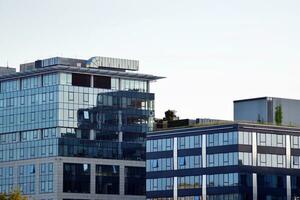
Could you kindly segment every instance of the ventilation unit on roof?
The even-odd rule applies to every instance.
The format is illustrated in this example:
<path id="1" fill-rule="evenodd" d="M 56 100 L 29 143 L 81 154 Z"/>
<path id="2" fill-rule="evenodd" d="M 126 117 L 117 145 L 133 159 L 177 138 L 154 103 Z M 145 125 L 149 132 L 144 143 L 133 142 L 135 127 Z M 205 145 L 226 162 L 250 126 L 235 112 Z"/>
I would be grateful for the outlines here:
<path id="1" fill-rule="evenodd" d="M 112 68 L 121 70 L 125 70 L 138 71 L 139 67 L 139 61 L 135 60 L 121 59 L 117 58 L 101 57 L 93 57 L 88 60 L 86 65 L 87 67 L 96 68 Z"/>

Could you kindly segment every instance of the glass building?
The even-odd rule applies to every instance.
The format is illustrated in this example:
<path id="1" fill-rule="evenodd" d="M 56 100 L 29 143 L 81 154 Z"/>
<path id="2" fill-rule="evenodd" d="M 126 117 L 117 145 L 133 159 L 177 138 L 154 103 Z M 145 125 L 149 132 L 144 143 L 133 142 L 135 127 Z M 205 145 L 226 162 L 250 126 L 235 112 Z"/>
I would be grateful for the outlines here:
<path id="1" fill-rule="evenodd" d="M 217 125 L 205 125 L 189 127 L 176 128 L 152 132 L 147 135 L 147 154 L 146 152 L 147 184 L 146 191 L 148 200 L 251 200 L 283 200 L 300 199 L 300 128 L 246 123 L 229 122 Z"/>
<path id="2" fill-rule="evenodd" d="M 121 199 L 145 199 L 145 139 L 145 131 L 151 130 L 151 124 L 154 113 L 154 95 L 148 92 L 150 83 L 162 77 L 137 73 L 139 66 L 138 61 L 123 59 L 99 57 L 94 57 L 88 60 L 55 57 L 20 65 L 21 72 L 0 75 L 0 192 L 10 193 L 14 188 L 19 187 L 24 195 L 36 200 L 72 200 Z M 100 98 L 106 96 L 98 94 L 122 94 L 119 99 L 128 96 L 135 99 L 135 112 L 145 112 L 142 119 L 132 119 L 128 124 L 138 129 L 132 132 L 122 128 L 128 123 L 115 125 L 111 120 L 105 120 L 109 123 L 106 127 L 98 121 L 83 121 L 89 120 L 93 113 L 100 105 Z M 106 111 L 113 109 L 112 104 L 107 104 Z M 122 135 L 122 140 L 114 139 L 114 135 Z M 85 127 L 85 123 L 90 126 Z"/>

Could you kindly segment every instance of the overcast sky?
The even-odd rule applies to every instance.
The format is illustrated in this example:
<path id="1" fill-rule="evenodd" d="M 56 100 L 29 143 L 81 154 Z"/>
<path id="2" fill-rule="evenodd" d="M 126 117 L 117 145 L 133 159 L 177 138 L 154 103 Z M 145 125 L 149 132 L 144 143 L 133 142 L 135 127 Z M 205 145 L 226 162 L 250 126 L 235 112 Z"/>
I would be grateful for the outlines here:
<path id="1" fill-rule="evenodd" d="M 186 0 L 54 0 L 0 0 L 0 66 L 18 67 L 20 63 L 33 61 L 39 58 L 58 56 L 81 58 L 87 59 L 93 56 L 103 56 L 136 59 L 140 60 L 140 66 L 141 72 L 168 77 L 153 84 L 151 91 L 156 93 L 156 116 L 161 117 L 166 109 L 174 109 L 181 118 L 191 118 L 202 117 L 224 119 L 233 119 L 233 100 L 238 99 L 262 96 L 271 96 L 293 98 L 300 98 L 300 0 L 294 0 Z"/>

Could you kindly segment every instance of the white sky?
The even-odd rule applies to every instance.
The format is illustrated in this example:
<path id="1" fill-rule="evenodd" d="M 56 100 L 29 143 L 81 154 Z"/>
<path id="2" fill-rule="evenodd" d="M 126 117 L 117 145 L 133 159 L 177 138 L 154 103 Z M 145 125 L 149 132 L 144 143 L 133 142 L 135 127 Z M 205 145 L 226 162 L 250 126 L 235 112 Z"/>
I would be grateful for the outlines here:
<path id="1" fill-rule="evenodd" d="M 11 67 L 18 67 L 20 63 L 32 61 L 41 58 L 56 56 L 75 57 L 87 59 L 93 56 L 104 56 L 136 59 L 140 60 L 141 72 L 164 76 L 168 78 L 157 82 L 151 88 L 156 94 L 156 116 L 161 117 L 166 109 L 175 109 L 181 118 L 189 118 L 204 117 L 224 119 L 233 119 L 233 100 L 237 99 L 264 96 L 273 96 L 300 99 L 300 67 L 300 0 L 294 0 L 195 0 L 63 0 L 0 0 L 0 65 L 6 66 L 7 61 Z"/>

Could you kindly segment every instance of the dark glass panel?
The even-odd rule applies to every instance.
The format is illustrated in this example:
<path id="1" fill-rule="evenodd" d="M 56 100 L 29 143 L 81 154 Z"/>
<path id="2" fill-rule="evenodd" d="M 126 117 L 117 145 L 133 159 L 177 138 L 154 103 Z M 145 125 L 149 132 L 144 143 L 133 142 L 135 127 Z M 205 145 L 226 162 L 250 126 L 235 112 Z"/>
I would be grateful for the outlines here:
<path id="1" fill-rule="evenodd" d="M 90 75 L 82 74 L 74 74 L 73 72 L 72 77 L 72 85 L 75 86 L 91 87 L 91 77 Z"/>
<path id="2" fill-rule="evenodd" d="M 64 163 L 63 180 L 63 191 L 69 193 L 90 193 L 90 165 L 88 164 L 78 164 L 68 163 Z"/>
<path id="3" fill-rule="evenodd" d="M 99 194 L 119 194 L 119 166 L 111 165 L 97 165 L 96 168 L 96 193 Z"/>
<path id="4" fill-rule="evenodd" d="M 94 87 L 97 88 L 107 89 L 111 89 L 111 77 L 101 76 L 94 76 Z"/>
<path id="5" fill-rule="evenodd" d="M 128 195 L 145 195 L 146 185 L 146 180 L 145 182 L 146 176 L 146 169 L 143 167 L 125 167 L 125 194 Z"/>

